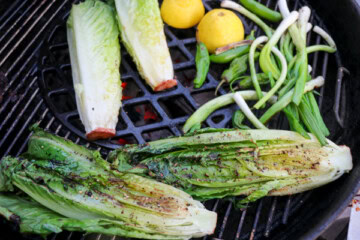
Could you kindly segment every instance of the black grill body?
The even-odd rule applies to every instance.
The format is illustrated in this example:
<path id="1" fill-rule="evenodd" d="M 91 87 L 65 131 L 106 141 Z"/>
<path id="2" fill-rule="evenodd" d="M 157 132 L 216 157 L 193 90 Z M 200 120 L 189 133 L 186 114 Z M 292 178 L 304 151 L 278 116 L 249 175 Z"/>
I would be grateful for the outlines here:
<path id="1" fill-rule="evenodd" d="M 193 89 L 191 83 L 195 73 L 194 55 L 196 50 L 195 29 L 179 30 L 164 26 L 179 85 L 165 92 L 156 93 L 151 90 L 140 77 L 129 55 L 122 45 L 121 75 L 122 81 L 128 84 L 123 94 L 132 98 L 123 101 L 115 139 L 87 143 L 76 108 L 71 76 L 71 69 L 66 40 L 65 23 L 73 1 L 30 0 L 6 1 L 2 0 L 0 11 L 0 157 L 10 154 L 16 156 L 26 150 L 26 145 L 31 133 L 28 129 L 31 124 L 38 123 L 42 127 L 54 133 L 91 148 L 100 149 L 105 156 L 110 149 L 118 148 L 119 139 L 128 143 L 142 143 L 164 137 L 182 134 L 181 127 L 192 112 L 206 101 L 214 97 L 214 92 L 224 67 L 219 65 L 212 65 L 205 84 L 201 89 Z M 207 208 L 218 212 L 218 224 L 213 236 L 208 236 L 203 239 L 315 239 L 343 211 L 359 188 L 360 171 L 359 154 L 359 107 L 357 94 L 359 90 L 359 71 L 360 49 L 357 45 L 360 38 L 360 8 L 355 0 L 313 1 L 289 0 L 289 4 L 294 10 L 307 3 L 312 9 L 312 22 L 328 30 L 334 38 L 339 48 L 337 54 L 317 53 L 310 55 L 309 61 L 313 69 L 313 76 L 324 75 L 327 84 L 320 91 L 319 104 L 326 123 L 331 131 L 330 139 L 339 144 L 345 144 L 351 147 L 354 159 L 354 168 L 351 173 L 324 187 L 304 193 L 286 197 L 268 197 L 256 202 L 243 211 L 236 210 L 230 202 L 222 200 L 212 200 L 205 203 Z M 204 125 L 212 127 L 231 127 L 231 116 L 237 106 L 233 106 L 218 110 L 207 119 Z M 12 225 L 1 219 L 0 229 L 2 232 L 1 239 L 42 239 L 37 236 L 24 236 L 18 233 L 17 226 Z M 96 235 L 85 236 L 81 233 L 65 233 L 50 235 L 47 239 L 115 239 L 115 237 Z M 286 120 L 281 114 L 269 123 L 271 128 L 287 128 Z M 206 10 L 219 7 L 219 1 L 204 0 Z M 323 40 L 313 32 L 308 39 L 308 44 L 318 44 Z M 241 16 L 247 34 L 255 27 L 253 23 Z M 144 121 L 142 114 L 148 109 L 157 116 Z M 261 1 L 271 7 L 276 7 L 276 1 Z M 262 33 L 255 26 L 257 37 Z M 220 94 L 224 94 L 226 89 L 220 88 Z"/>

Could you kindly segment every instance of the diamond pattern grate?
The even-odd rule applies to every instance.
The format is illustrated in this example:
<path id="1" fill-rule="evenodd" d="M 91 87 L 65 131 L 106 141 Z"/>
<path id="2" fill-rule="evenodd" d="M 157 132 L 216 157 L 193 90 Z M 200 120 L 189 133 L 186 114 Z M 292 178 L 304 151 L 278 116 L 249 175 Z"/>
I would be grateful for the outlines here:
<path id="1" fill-rule="evenodd" d="M 219 76 L 225 67 L 217 66 L 217 71 L 212 70 L 208 75 L 206 82 L 202 88 L 198 90 L 192 88 L 192 81 L 196 72 L 194 58 L 196 49 L 195 28 L 188 30 L 176 30 L 166 26 L 165 31 L 172 59 L 174 63 L 175 74 L 178 80 L 178 86 L 168 91 L 162 92 L 153 92 L 140 77 L 131 58 L 122 45 L 121 74 L 121 80 L 127 84 L 124 93 L 127 99 L 123 100 L 123 106 L 121 110 L 115 140 L 124 136 L 131 136 L 139 143 L 143 143 L 150 138 L 144 138 L 144 133 L 157 129 L 162 132 L 165 128 L 173 135 L 181 135 L 181 127 L 192 112 L 206 101 L 214 97 L 214 89 L 217 87 Z M 39 78 L 43 97 L 51 110 L 63 125 L 67 127 L 84 139 L 83 128 L 79 122 L 79 117 L 76 108 L 74 92 L 72 85 L 71 69 L 66 40 L 65 18 L 68 14 L 65 14 L 44 42 L 40 51 Z M 211 117 L 206 123 L 209 127 L 223 127 L 229 122 L 231 115 L 231 109 L 217 111 L 216 115 L 223 116 L 221 120 L 215 121 Z M 141 121 L 141 108 L 151 108 L 156 115 L 156 120 Z M 119 147 L 114 141 L 102 140 L 95 143 L 100 146 L 110 148 Z M 208 10 L 219 3 L 209 0 L 206 4 Z M 225 90 L 220 88 L 220 94 L 224 94 Z"/>

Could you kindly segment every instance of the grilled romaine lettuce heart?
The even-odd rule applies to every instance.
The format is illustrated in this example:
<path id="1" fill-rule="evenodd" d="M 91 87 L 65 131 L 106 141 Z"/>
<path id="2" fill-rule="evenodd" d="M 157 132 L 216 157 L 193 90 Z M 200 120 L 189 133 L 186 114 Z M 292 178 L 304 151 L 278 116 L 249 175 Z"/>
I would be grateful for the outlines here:
<path id="1" fill-rule="evenodd" d="M 160 15 L 159 4 L 157 0 L 114 0 L 116 7 L 121 39 L 136 64 L 140 74 L 154 91 L 159 91 L 167 89 L 177 85 L 177 82 L 174 78 L 174 72 L 172 62 L 166 40 L 163 27 L 163 23 Z"/>
<path id="2" fill-rule="evenodd" d="M 112 162 L 113 167 L 122 172 L 135 173 L 155 179 L 182 189 L 197 199 L 204 200 L 229 196 L 248 195 L 241 203 L 251 202 L 265 196 L 294 194 L 321 186 L 333 181 L 352 169 L 352 160 L 350 149 L 345 146 L 338 146 L 329 140 L 329 144 L 322 147 L 312 134 L 310 139 L 306 139 L 299 134 L 294 132 L 281 130 L 242 130 L 220 129 L 204 129 L 181 137 L 177 137 L 150 142 L 146 145 L 126 145 L 114 151 L 109 155 L 108 160 Z"/>
<path id="3" fill-rule="evenodd" d="M 0 167 L 0 191 L 13 191 L 15 186 L 40 204 L 66 217 L 83 221 L 92 220 L 105 220 L 116 225 L 122 225 L 118 232 L 121 236 L 152 239 L 187 239 L 212 234 L 216 225 L 217 214 L 205 209 L 203 205 L 186 193 L 171 186 L 131 173 L 121 173 L 110 168 L 110 164 L 103 159 L 97 151 L 92 151 L 61 138 L 48 133 L 36 128 L 29 141 L 28 150 L 21 158 L 6 157 L 1 160 Z"/>
<path id="4" fill-rule="evenodd" d="M 92 140 L 113 137 L 118 119 L 119 110 L 121 106 L 122 91 L 119 71 L 120 61 L 120 46 L 118 38 L 119 33 L 113 8 L 105 3 L 97 0 L 88 0 L 73 5 L 67 23 L 67 36 L 69 48 L 73 80 L 76 97 L 77 108 L 82 122 L 85 128 L 87 139 Z"/>

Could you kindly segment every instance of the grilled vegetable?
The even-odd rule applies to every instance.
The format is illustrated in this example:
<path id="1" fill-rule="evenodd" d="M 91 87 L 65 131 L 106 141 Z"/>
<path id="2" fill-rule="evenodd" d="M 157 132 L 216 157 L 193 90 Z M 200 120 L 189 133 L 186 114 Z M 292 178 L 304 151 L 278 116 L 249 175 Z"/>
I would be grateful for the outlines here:
<path id="1" fill-rule="evenodd" d="M 234 128 L 242 129 L 247 130 L 251 129 L 247 126 L 243 124 L 243 120 L 245 119 L 245 115 L 244 114 L 241 110 L 238 110 L 234 112 L 232 119 L 232 124 Z"/>
<path id="2" fill-rule="evenodd" d="M 267 37 L 271 37 L 273 33 L 273 30 L 261 19 L 256 15 L 245 8 L 239 4 L 229 0 L 224 0 L 222 1 L 221 2 L 221 7 L 223 8 L 227 8 L 232 9 L 238 12 L 251 20 L 257 24 L 265 33 Z"/>
<path id="3" fill-rule="evenodd" d="M 269 8 L 259 2 L 258 2 L 254 0 L 240 0 L 240 3 L 246 8 L 250 11 L 263 18 L 270 21 L 275 22 L 279 22 L 282 18 L 281 14 L 280 13 Z"/>
<path id="4" fill-rule="evenodd" d="M 289 91 L 283 96 L 273 105 L 264 113 L 260 119 L 261 123 L 265 123 L 270 120 L 270 118 L 283 109 L 291 103 L 291 99 L 293 95 L 294 91 L 294 89 L 290 91 Z M 320 76 L 308 82 L 305 87 L 304 91 L 305 93 L 311 91 L 315 88 L 320 87 L 324 84 L 324 78 Z"/>
<path id="5" fill-rule="evenodd" d="M 304 92 L 305 85 L 308 73 L 308 60 L 306 50 L 306 26 L 310 17 L 310 9 L 305 6 L 299 10 L 298 23 L 290 25 L 289 30 L 288 30 L 291 37 L 296 48 L 297 56 L 295 61 L 296 61 L 295 67 L 294 71 L 296 76 L 296 83 L 292 100 L 296 105 L 299 105 L 302 99 Z M 288 8 L 286 1 L 280 0 L 279 3 L 279 8 L 282 15 L 284 19 L 288 19 L 291 15 Z"/>
<path id="6" fill-rule="evenodd" d="M 313 31 L 320 35 L 326 41 L 328 45 L 319 45 L 307 46 L 306 43 L 308 38 L 307 33 L 312 29 L 312 25 L 309 21 L 311 12 L 309 7 L 304 6 L 297 11 L 290 12 L 286 0 L 279 0 L 278 5 L 281 15 L 277 12 L 269 9 L 255 1 L 251 0 L 239 0 L 247 9 L 232 1 L 223 0 L 220 6 L 235 10 L 253 21 L 264 31 L 266 36 L 260 36 L 252 42 L 249 52 L 249 62 L 252 84 L 257 93 L 258 101 L 252 108 L 258 109 L 265 107 L 268 100 L 275 95 L 278 99 L 277 103 L 269 108 L 261 118 L 259 122 L 241 96 L 237 97 L 243 112 L 255 126 L 265 128 L 264 124 L 273 116 L 280 111 L 284 112 L 288 120 L 291 129 L 296 131 L 307 138 L 307 130 L 317 137 L 321 144 L 325 145 L 329 132 L 321 116 L 320 111 L 311 89 L 307 89 L 308 83 L 314 77 L 314 72 L 310 75 L 312 69 L 308 62 L 308 54 L 318 51 L 323 51 L 331 53 L 336 52 L 336 44 L 329 34 L 317 26 L 313 27 Z M 257 46 L 263 42 L 267 42 L 261 51 L 259 61 L 261 70 L 265 73 L 266 78 L 258 79 L 261 75 L 256 73 L 254 55 Z M 257 16 L 266 17 L 274 17 L 277 15 L 278 20 L 283 19 L 274 31 Z M 260 86 L 262 82 L 260 80 L 264 81 L 267 79 L 271 89 L 264 96 Z M 248 76 L 243 76 L 237 88 L 243 88 L 242 85 L 248 86 L 249 80 Z M 200 124 L 191 116 L 191 124 Z M 230 89 L 233 93 L 235 89 L 230 85 Z M 210 113 L 205 108 L 200 111 Z M 186 122 L 186 129 L 188 132 L 188 127 Z M 212 111 L 217 108 L 211 107 Z M 198 115 L 196 119 L 200 119 Z"/>
<path id="7" fill-rule="evenodd" d="M 255 127 L 258 129 L 264 129 L 264 130 L 268 129 L 255 115 L 251 110 L 250 108 L 242 96 L 239 92 L 235 92 L 233 97 L 235 102 L 236 102 L 240 109 L 253 125 Z"/>
<path id="8" fill-rule="evenodd" d="M 234 103 L 234 93 L 229 93 L 216 98 L 215 98 L 208 102 L 203 105 L 199 108 L 188 118 L 183 127 L 183 132 L 186 133 L 195 125 L 199 125 L 212 113 L 216 110 L 223 107 L 228 105 Z M 279 100 L 273 95 L 269 100 L 270 103 L 273 104 L 264 114 L 260 119 L 261 123 L 266 123 L 271 117 L 283 109 L 289 104 L 290 104 L 293 91 L 290 91 Z M 324 79 L 321 77 L 317 77 L 317 78 L 308 82 L 304 90 L 306 92 L 312 91 L 315 87 L 321 87 L 324 83 Z M 238 91 L 241 95 L 244 100 L 257 100 L 258 98 L 256 92 L 252 90 L 246 90 L 242 91 Z M 263 94 L 267 94 L 265 91 Z"/>
<path id="9" fill-rule="evenodd" d="M 269 72 L 267 73 L 269 77 L 271 85 L 273 85 L 272 87 L 267 94 L 258 101 L 254 106 L 254 108 L 258 109 L 259 108 L 272 96 L 275 94 L 284 82 L 287 74 L 287 64 L 286 59 L 279 50 L 275 47 L 273 47 L 271 51 L 272 51 L 277 58 L 278 58 L 281 63 L 281 67 L 282 67 L 280 76 L 279 77 L 276 82 L 276 84 L 273 80 L 273 77 L 271 72 Z"/>
<path id="10" fill-rule="evenodd" d="M 251 76 L 242 76 L 239 81 L 238 86 L 241 89 L 247 89 L 253 86 L 253 82 L 252 81 Z M 266 74 L 262 73 L 258 73 L 257 72 L 256 77 L 258 81 L 259 85 L 265 85 L 269 83 L 269 78 Z"/>
<path id="11" fill-rule="evenodd" d="M 241 56 L 249 52 L 250 44 L 252 42 L 250 42 L 245 45 L 239 46 L 226 51 L 219 54 L 211 54 L 210 57 L 211 62 L 222 64 L 228 63 L 230 62 L 237 57 Z M 248 40 L 243 40 L 246 41 Z"/>
<path id="12" fill-rule="evenodd" d="M 68 141 L 45 132 L 37 128 L 29 141 L 28 152 L 21 159 L 6 157 L 1 160 L 0 167 L 0 191 L 12 191 L 15 186 L 23 191 L 40 204 L 66 217 L 81 220 L 91 219 L 96 220 L 106 219 L 110 222 L 114 221 L 122 236 L 153 239 L 185 239 L 202 236 L 213 233 L 216 223 L 216 214 L 205 209 L 201 203 L 194 200 L 187 194 L 170 186 L 134 174 L 122 173 L 110 170 L 110 165 L 95 151 L 91 151 Z"/>
<path id="13" fill-rule="evenodd" d="M 221 53 L 216 53 L 219 49 L 219 48 L 215 51 L 215 54 L 211 54 L 210 57 L 210 61 L 216 63 L 226 63 L 230 62 L 237 57 L 241 56 L 249 52 L 250 46 L 250 45 L 255 38 L 254 35 L 255 31 L 251 31 L 250 35 L 247 36 L 243 41 L 236 43 L 237 47 L 231 48 L 229 50 L 230 45 L 221 48 Z M 234 45 L 236 44 L 231 44 Z"/>
<path id="14" fill-rule="evenodd" d="M 53 211 L 30 199 L 25 199 L 14 194 L 0 194 L 0 214 L 4 216 L 9 221 L 19 224 L 20 228 L 20 232 L 38 234 L 44 236 L 44 237 L 52 233 L 59 233 L 64 230 L 71 231 L 79 231 L 89 233 L 99 233 L 108 235 L 129 236 L 129 231 L 124 228 L 124 222 L 105 218 L 81 219 L 67 218 Z M 133 230 L 132 231 L 131 235 L 135 237 L 145 238 L 149 237 L 141 231 Z M 165 239 L 167 238 L 160 234 L 154 234 L 150 236 L 157 239 Z"/>
<path id="15" fill-rule="evenodd" d="M 299 15 L 298 12 L 294 11 L 282 21 L 279 26 L 276 30 L 274 34 L 269 40 L 261 52 L 259 60 L 261 69 L 267 74 L 271 72 L 273 77 L 276 79 L 280 79 L 280 71 L 271 59 L 270 56 L 271 56 L 271 52 L 278 42 L 279 41 L 282 34 L 297 20 Z"/>
<path id="16" fill-rule="evenodd" d="M 207 74 L 209 69 L 210 63 L 209 54 L 207 49 L 205 45 L 201 42 L 200 41 L 197 45 L 197 49 L 195 61 L 196 61 L 196 70 L 197 68 L 196 76 L 194 80 L 194 88 L 199 88 L 202 86 L 206 79 Z"/>
<path id="17" fill-rule="evenodd" d="M 328 146 L 322 147 L 312 135 L 310 139 L 306 139 L 297 133 L 283 130 L 242 130 L 216 129 L 203 129 L 195 133 L 179 137 L 154 141 L 145 146 L 127 145 L 111 153 L 108 160 L 122 172 L 134 172 L 179 187 L 194 197 L 201 200 L 230 196 L 247 195 L 248 197 L 242 200 L 242 204 L 270 195 L 284 195 L 298 193 L 318 187 L 333 181 L 352 169 L 352 159 L 349 148 L 345 146 L 338 146 L 330 141 Z"/>
<path id="18" fill-rule="evenodd" d="M 121 104 L 121 85 L 119 69 L 120 63 L 120 46 L 118 40 L 119 33 L 112 8 L 103 2 L 95 0 L 87 0 L 84 2 L 73 5 L 67 23 L 67 37 L 69 48 L 72 71 L 73 82 L 76 95 L 76 101 L 81 121 L 84 125 L 87 138 L 91 140 L 102 138 L 108 138 L 115 135 L 115 129 L 118 119 L 118 115 Z"/>
<path id="19" fill-rule="evenodd" d="M 176 86 L 177 82 L 174 78 L 174 72 L 172 63 L 163 28 L 163 25 L 157 0 L 115 0 L 119 28 L 122 41 L 136 64 L 141 75 L 154 91 L 161 91 Z"/>
<path id="20" fill-rule="evenodd" d="M 201 126 L 201 123 L 206 120 L 209 115 L 218 109 L 219 109 L 235 102 L 233 97 L 235 93 L 229 93 L 215 98 L 206 103 L 199 108 L 188 118 L 183 127 L 183 131 L 184 133 L 188 133 L 194 126 Z M 245 100 L 256 100 L 258 99 L 255 91 L 251 90 L 246 90 L 242 91 L 238 91 L 242 96 Z M 276 104 L 277 98 L 273 96 L 270 100 L 272 104 Z M 263 94 L 267 94 L 264 91 Z"/>
<path id="21" fill-rule="evenodd" d="M 230 83 L 236 80 L 240 77 L 242 76 L 242 74 L 246 72 L 247 68 L 248 54 L 245 54 L 245 55 L 238 57 L 233 60 L 228 68 L 222 73 L 221 78 L 224 81 L 228 83 Z"/>
<path id="22" fill-rule="evenodd" d="M 259 82 L 257 78 L 257 76 L 255 66 L 255 59 L 254 55 L 257 47 L 262 43 L 268 40 L 269 39 L 265 36 L 261 37 L 260 37 L 253 41 L 253 42 L 251 45 L 249 52 L 249 65 L 250 69 L 251 77 L 252 82 L 257 94 L 258 98 L 260 99 L 263 97 Z"/>
<path id="23" fill-rule="evenodd" d="M 245 54 L 232 60 L 231 64 L 230 64 L 229 68 L 225 69 L 221 76 L 221 80 L 217 87 L 215 91 L 215 95 L 217 95 L 217 93 L 220 87 L 225 83 L 231 84 L 230 85 L 231 89 L 232 88 L 232 84 L 236 81 L 240 79 L 247 69 L 247 64 L 249 56 L 249 54 Z M 259 53 L 256 53 L 255 58 L 259 57 Z"/>

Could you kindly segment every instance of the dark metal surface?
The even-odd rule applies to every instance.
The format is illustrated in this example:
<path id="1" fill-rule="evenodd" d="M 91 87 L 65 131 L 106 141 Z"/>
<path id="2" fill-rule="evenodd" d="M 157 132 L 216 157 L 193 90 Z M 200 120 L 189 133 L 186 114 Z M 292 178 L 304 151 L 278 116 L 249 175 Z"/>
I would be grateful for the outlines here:
<path id="1" fill-rule="evenodd" d="M 213 93 L 223 68 L 215 64 L 208 75 L 206 83 L 202 88 L 197 90 L 192 88 L 191 80 L 195 72 L 194 60 L 195 48 L 195 29 L 181 30 L 164 27 L 179 84 L 176 88 L 160 93 L 154 93 L 139 76 L 133 63 L 126 51 L 122 47 L 121 74 L 122 80 L 128 83 L 134 91 L 124 92 L 134 98 L 128 100 L 124 100 L 114 141 L 99 141 L 95 143 L 88 143 L 84 138 L 82 126 L 78 119 L 73 92 L 70 65 L 67 49 L 65 26 L 65 21 L 72 1 L 28 0 L 18 0 L 5 10 L 0 12 L 0 137 L 0 157 L 7 154 L 17 155 L 24 151 L 30 133 L 27 128 L 33 123 L 39 122 L 41 126 L 59 135 L 70 139 L 77 143 L 95 148 L 102 147 L 103 154 L 110 148 L 117 147 L 116 139 L 122 138 L 128 141 L 141 143 L 164 135 L 180 135 L 182 125 L 190 114 L 206 99 L 213 98 Z M 203 239 L 301 239 L 313 239 L 325 229 L 347 205 L 356 189 L 356 181 L 360 174 L 359 165 L 355 159 L 355 168 L 350 175 L 342 178 L 338 181 L 320 189 L 288 197 L 264 198 L 243 211 L 236 210 L 230 202 L 219 200 L 205 202 L 207 208 L 218 212 L 219 216 L 215 234 Z M 352 1 L 345 1 L 339 8 L 331 2 L 323 0 L 310 2 L 322 14 L 338 45 L 340 54 L 345 53 L 347 57 L 342 56 L 346 68 L 350 70 L 351 75 L 342 75 L 342 66 L 339 54 L 333 55 L 318 53 L 311 55 L 309 61 L 313 69 L 313 76 L 322 75 L 326 78 L 326 87 L 322 88 L 319 103 L 322 107 L 322 113 L 331 132 L 331 137 L 334 141 L 352 146 L 354 156 L 359 156 L 359 151 L 353 147 L 360 142 L 355 126 L 359 121 L 359 114 L 349 114 L 349 105 L 355 110 L 360 110 L 352 96 L 359 90 L 359 83 L 353 81 L 359 74 L 357 67 L 351 60 L 359 62 L 359 56 L 347 49 L 351 46 L 355 48 L 354 39 L 360 40 L 360 33 L 344 32 L 344 27 L 329 16 L 349 13 L 343 23 L 349 23 L 356 20 L 360 23 L 360 18 Z M 231 114 L 236 106 L 217 111 L 206 120 L 206 126 L 219 127 L 230 127 Z M 139 121 L 136 111 L 137 106 L 149 107 L 154 110 L 159 119 L 148 121 Z M 52 235 L 48 239 L 85 239 L 81 233 L 63 233 L 58 235 Z M 20 240 L 20 235 L 3 220 L 0 229 Z M 281 115 L 269 124 L 274 128 L 286 128 L 286 122 Z M 205 5 L 207 10 L 219 6 L 219 1 L 206 0 Z M 309 35 L 308 43 L 312 44 L 321 42 L 320 37 L 313 33 Z M 242 17 L 247 33 L 255 25 Z M 111 237 L 91 235 L 85 238 L 94 239 L 116 239 Z M 299 1 L 289 1 L 292 7 L 298 8 L 304 3 Z M 317 11 L 312 19 L 313 23 L 322 24 Z M 269 6 L 275 7 L 275 1 L 262 1 Z M 342 38 L 349 35 L 353 37 L 352 41 Z M 225 93 L 225 89 L 220 89 L 221 94 Z M 170 103 L 181 102 L 175 106 Z M 257 36 L 261 33 L 258 29 Z"/>

